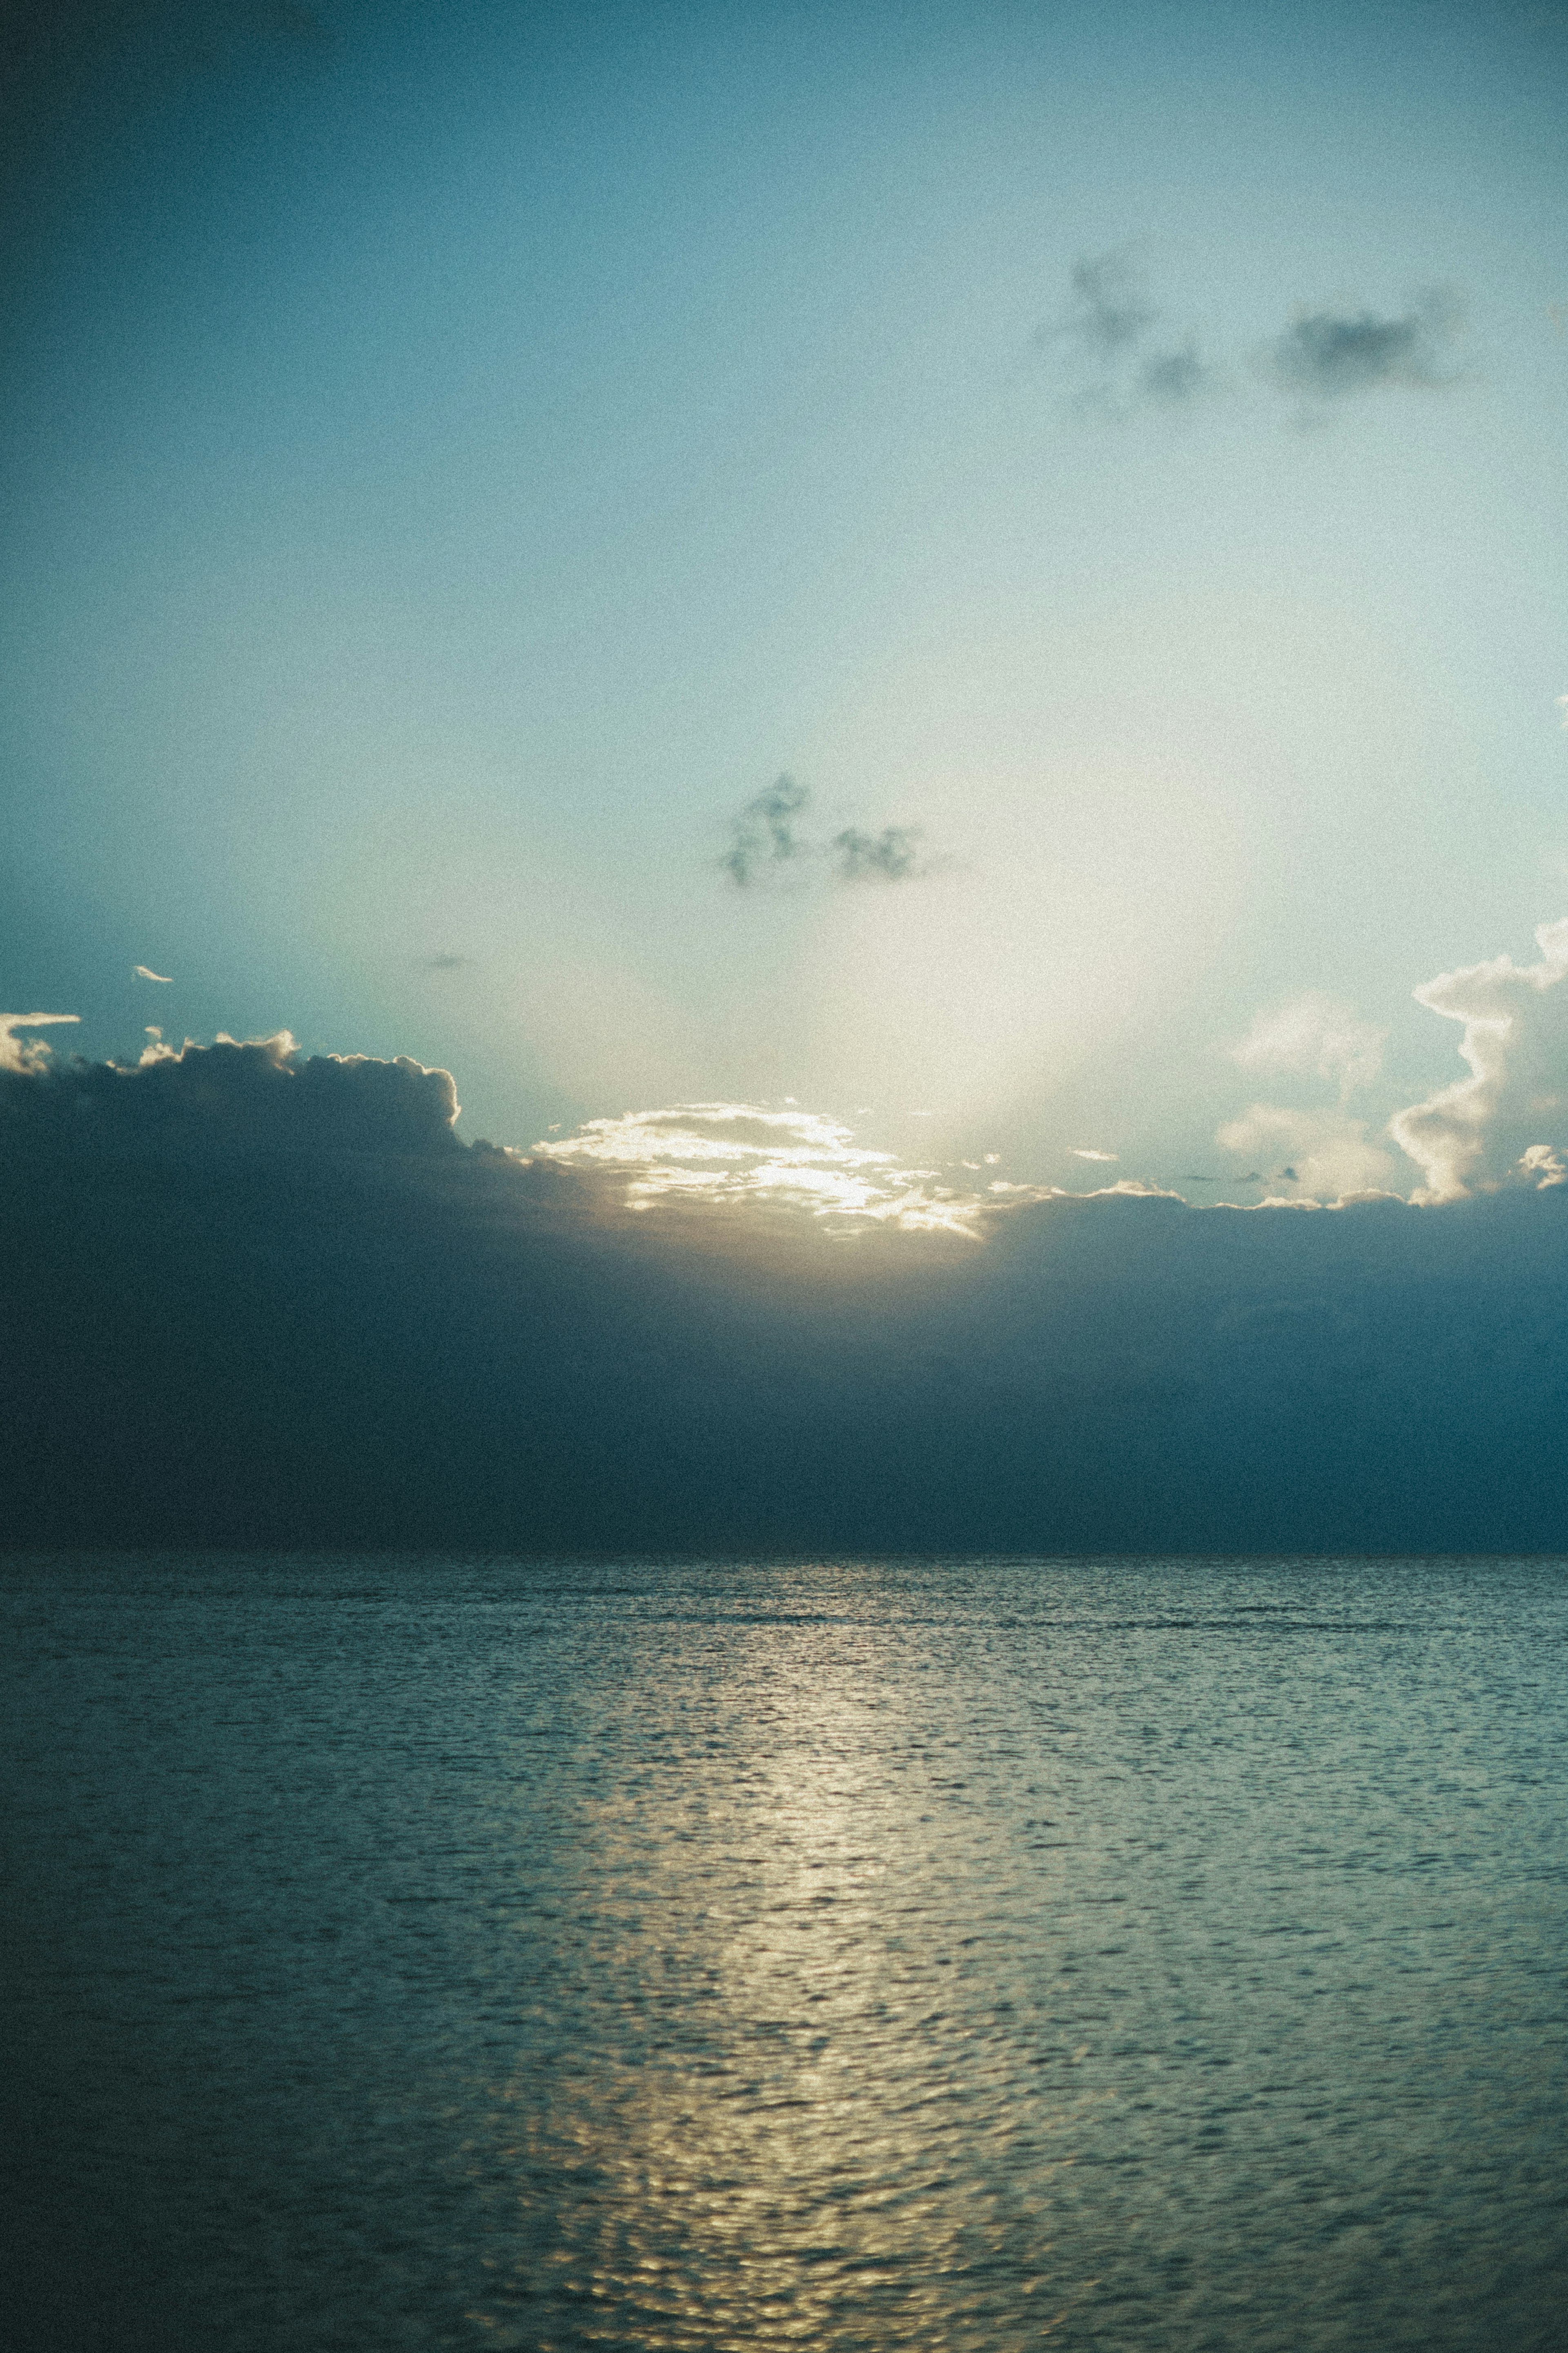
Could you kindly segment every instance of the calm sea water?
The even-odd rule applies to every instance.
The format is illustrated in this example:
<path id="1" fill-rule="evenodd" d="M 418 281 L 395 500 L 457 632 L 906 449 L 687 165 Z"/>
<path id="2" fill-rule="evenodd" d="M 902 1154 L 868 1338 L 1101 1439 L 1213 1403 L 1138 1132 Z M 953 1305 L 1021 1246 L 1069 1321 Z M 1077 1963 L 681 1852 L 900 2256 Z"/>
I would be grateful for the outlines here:
<path id="1" fill-rule="evenodd" d="M 539 1567 L 503 1561 L 219 1557 L 1 1562 L 8 1996 L 4 2057 L 13 2345 L 218 2352 L 435 2348 L 1562 2348 L 1568 2337 L 1568 1563 L 1487 1560 Z"/>

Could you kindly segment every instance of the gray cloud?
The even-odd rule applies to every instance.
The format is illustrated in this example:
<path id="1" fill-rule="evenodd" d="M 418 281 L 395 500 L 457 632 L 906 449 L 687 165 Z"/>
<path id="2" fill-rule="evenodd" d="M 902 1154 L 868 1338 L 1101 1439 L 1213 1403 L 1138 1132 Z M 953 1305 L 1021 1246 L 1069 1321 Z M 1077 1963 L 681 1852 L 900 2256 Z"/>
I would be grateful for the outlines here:
<path id="1" fill-rule="evenodd" d="M 917 861 L 920 828 L 889 828 L 874 837 L 852 828 L 845 829 L 834 838 L 837 871 L 843 879 L 853 881 L 870 879 L 891 881 L 904 879 L 920 871 Z"/>
<path id="2" fill-rule="evenodd" d="M 1094 257 L 1081 256 L 1070 271 L 1074 301 L 1058 332 L 1076 338 L 1088 351 L 1104 359 L 1121 353 L 1139 341 L 1158 315 L 1143 292 L 1140 272 L 1129 248 L 1118 248 Z"/>
<path id="3" fill-rule="evenodd" d="M 772 786 L 753 798 L 732 824 L 733 843 L 719 863 L 737 886 L 744 888 L 765 876 L 773 875 L 806 853 L 795 822 L 810 800 L 810 791 L 784 773 Z"/>
<path id="4" fill-rule="evenodd" d="M 842 1190 L 856 1170 L 833 1134 L 792 1123 L 800 1186 L 786 1204 L 764 1183 L 634 1198 L 642 1160 L 512 1153 L 457 1138 L 452 1080 L 411 1061 L 302 1055 L 284 1038 L 185 1050 L 131 1071 L 100 1063 L 0 1071 L 1 1417 L 7 1432 L 5 1539 L 14 1545 L 463 1546 L 520 1552 L 1274 1550 L 1568 1549 L 1557 1358 L 1568 1314 L 1568 1186 L 1519 1187 L 1426 1209 L 1386 1199 L 1334 1210 L 1194 1208 L 1167 1195 L 1002 1193 L 979 1239 L 866 1219 L 850 1237 L 810 1206 L 813 1166 Z M 674 1166 L 695 1173 L 712 1145 L 765 1148 L 777 1123 L 754 1106 L 687 1106 Z M 649 1113 L 652 1148 L 668 1158 L 670 1113 Z"/>
<path id="5" fill-rule="evenodd" d="M 1393 318 L 1364 309 L 1355 312 L 1328 307 L 1300 310 L 1288 329 L 1262 354 L 1263 372 L 1280 388 L 1315 401 L 1332 401 L 1379 388 L 1442 389 L 1458 380 L 1452 348 L 1464 329 L 1463 313 L 1452 295 L 1435 291 L 1426 295 L 1406 313 Z"/>
<path id="6" fill-rule="evenodd" d="M 873 835 L 855 826 L 844 828 L 825 847 L 805 836 L 797 823 L 811 800 L 810 789 L 784 774 L 774 785 L 751 801 L 732 823 L 732 845 L 718 862 L 737 887 L 744 888 L 826 863 L 835 881 L 898 882 L 932 871 L 919 860 L 920 828 L 890 826 Z"/>
<path id="7" fill-rule="evenodd" d="M 1165 406 L 1177 406 L 1198 398 L 1212 388 L 1216 379 L 1215 371 L 1200 358 L 1194 340 L 1190 339 L 1180 347 L 1148 358 L 1138 373 L 1137 385 L 1141 394 L 1148 402 Z"/>
<path id="8" fill-rule="evenodd" d="M 444 952 L 432 955 L 421 960 L 422 967 L 427 970 L 444 972 L 468 968 L 474 960 L 463 955 Z"/>
<path id="9" fill-rule="evenodd" d="M 1088 374 L 1078 396 L 1082 406 L 1110 416 L 1124 416 L 1142 406 L 1180 407 L 1207 394 L 1218 381 L 1215 371 L 1203 360 L 1194 335 L 1168 348 L 1149 348 L 1149 335 L 1162 315 L 1146 295 L 1140 271 L 1129 248 L 1079 259 L 1071 271 L 1072 298 L 1063 317 L 1041 330 L 1040 341 L 1066 345 Z"/>

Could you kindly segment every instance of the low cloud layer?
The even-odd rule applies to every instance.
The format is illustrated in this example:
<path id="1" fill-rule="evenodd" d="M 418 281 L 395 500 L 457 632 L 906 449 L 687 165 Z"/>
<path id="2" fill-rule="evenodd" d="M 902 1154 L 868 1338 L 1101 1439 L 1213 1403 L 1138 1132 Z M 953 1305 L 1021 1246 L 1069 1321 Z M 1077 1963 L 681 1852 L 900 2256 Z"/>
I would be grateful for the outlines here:
<path id="1" fill-rule="evenodd" d="M 1201 1209 L 1135 1188 L 1084 1196 L 987 1186 L 971 1198 L 978 1236 L 882 1213 L 898 1187 L 941 1207 L 936 1180 L 863 1152 L 841 1126 L 788 1107 L 700 1104 L 594 1125 L 532 1154 L 458 1140 L 452 1079 L 410 1061 L 304 1056 L 286 1038 L 171 1051 L 132 1070 L 83 1062 L 0 1071 L 0 1299 L 6 1543 L 464 1546 L 530 1552 L 1562 1547 L 1568 1540 L 1560 1387 L 1543 1377 L 1568 1332 L 1568 1186 L 1522 1185 L 1435 1208 L 1383 1199 L 1338 1211 Z M 1556 980 L 1485 967 L 1513 1018 L 1552 1005 Z"/>

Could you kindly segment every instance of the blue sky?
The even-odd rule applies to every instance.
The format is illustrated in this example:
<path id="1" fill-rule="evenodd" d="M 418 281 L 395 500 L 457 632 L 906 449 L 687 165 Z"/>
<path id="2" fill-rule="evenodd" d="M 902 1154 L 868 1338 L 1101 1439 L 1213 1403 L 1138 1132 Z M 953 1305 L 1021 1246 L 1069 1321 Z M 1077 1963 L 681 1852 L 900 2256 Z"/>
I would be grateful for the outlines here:
<path id="1" fill-rule="evenodd" d="M 908 1158 L 999 1155 L 1009 1180 L 1081 1183 L 1085 1147 L 1152 1183 L 1207 1174 L 1240 1200 L 1302 1189 L 1300 1138 L 1323 1144 L 1320 1188 L 1415 1177 L 1382 1131 L 1387 1115 L 1460 1075 L 1457 1032 L 1412 989 L 1509 951 L 1568 911 L 1563 482 L 1568 478 L 1565 12 L 1452 6 L 590 10 L 328 5 L 84 15 L 75 42 L 24 42 L 5 288 L 5 866 L 0 877 L 0 1004 L 79 1013 L 83 1052 L 134 1055 L 153 1023 L 173 1038 L 292 1030 L 309 1049 L 407 1056 L 456 1072 L 467 1131 L 510 1142 L 669 1102 L 795 1100 Z M 912 871 L 845 881 L 822 853 L 740 890 L 721 871 L 735 816 L 784 773 L 807 789 L 802 839 L 920 828 Z M 1360 326 L 1365 368 L 1303 367 Z"/>

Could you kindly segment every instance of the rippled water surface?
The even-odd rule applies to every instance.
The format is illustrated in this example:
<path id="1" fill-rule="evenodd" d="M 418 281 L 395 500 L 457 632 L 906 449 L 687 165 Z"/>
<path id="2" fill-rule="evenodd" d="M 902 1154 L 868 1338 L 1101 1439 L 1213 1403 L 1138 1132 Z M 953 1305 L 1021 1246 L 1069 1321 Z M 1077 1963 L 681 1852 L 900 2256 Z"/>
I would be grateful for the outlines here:
<path id="1" fill-rule="evenodd" d="M 78 2348 L 1560 2348 L 1568 2339 L 1568 1567 L 1552 1561 L 546 1567 L 476 1560 L 226 1557 L 3 1562 L 8 2001 L 3 2057 L 18 2345 Z"/>

